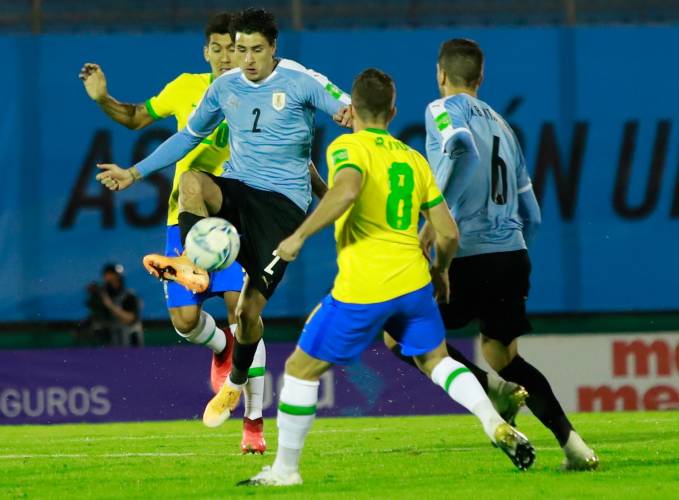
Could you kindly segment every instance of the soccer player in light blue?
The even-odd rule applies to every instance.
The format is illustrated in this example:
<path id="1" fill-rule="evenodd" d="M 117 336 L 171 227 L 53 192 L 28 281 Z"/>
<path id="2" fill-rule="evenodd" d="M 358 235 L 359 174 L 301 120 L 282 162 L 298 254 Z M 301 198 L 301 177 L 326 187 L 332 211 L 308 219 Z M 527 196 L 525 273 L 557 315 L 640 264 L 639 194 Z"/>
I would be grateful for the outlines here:
<path id="1" fill-rule="evenodd" d="M 518 354 L 517 338 L 532 329 L 526 315 L 525 303 L 528 295 L 531 266 L 526 247 L 541 221 L 540 211 L 520 146 L 512 130 L 501 116 L 476 95 L 483 78 L 483 54 L 477 43 L 465 39 L 452 39 L 441 45 L 437 67 L 437 78 L 442 98 L 429 103 L 426 112 L 426 145 L 428 160 L 434 171 L 437 182 L 459 226 L 461 245 L 450 269 L 451 294 L 449 303 L 439 305 L 447 329 L 457 329 L 479 318 L 484 358 L 503 378 L 527 388 L 528 394 L 527 405 L 540 421 L 554 433 L 565 454 L 564 468 L 571 470 L 590 470 L 597 467 L 599 459 L 574 430 L 543 374 Z M 424 227 L 424 241 L 430 231 Z"/>
<path id="2" fill-rule="evenodd" d="M 180 206 L 179 223 L 183 243 L 191 227 L 206 216 L 222 217 L 235 225 L 241 235 L 241 246 L 238 260 L 247 274 L 236 312 L 238 322 L 231 374 L 219 392 L 207 406 L 202 420 L 210 427 L 218 426 L 228 418 L 237 404 L 263 330 L 261 312 L 282 278 L 287 264 L 274 254 L 279 242 L 291 234 L 303 222 L 311 200 L 311 185 L 321 180 L 310 178 L 309 168 L 315 111 L 320 110 L 330 115 L 341 125 L 350 126 L 349 97 L 324 77 L 291 60 L 275 58 L 278 31 L 273 16 L 262 9 L 248 9 L 235 16 L 232 26 L 240 67 L 224 74 L 214 81 L 184 128 L 162 144 L 147 158 L 129 169 L 122 169 L 116 165 L 100 165 L 103 171 L 96 177 L 111 190 L 125 189 L 138 180 L 181 159 L 226 119 L 229 125 L 231 157 L 225 164 L 222 177 L 191 171 L 184 173 L 180 184 L 179 202 Z M 192 265 L 186 257 L 160 257 L 157 276 L 175 280 L 198 292 L 207 287 L 209 278 L 205 271 Z"/>

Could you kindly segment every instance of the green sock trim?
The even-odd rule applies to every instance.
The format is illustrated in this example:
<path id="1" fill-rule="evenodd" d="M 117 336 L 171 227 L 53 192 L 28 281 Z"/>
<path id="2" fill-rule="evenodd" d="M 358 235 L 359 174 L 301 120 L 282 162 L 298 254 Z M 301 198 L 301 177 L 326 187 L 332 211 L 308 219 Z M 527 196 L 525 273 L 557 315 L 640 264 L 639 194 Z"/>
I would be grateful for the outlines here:
<path id="1" fill-rule="evenodd" d="M 461 374 L 466 372 L 470 372 L 470 370 L 469 369 L 465 367 L 461 367 L 452 372 L 448 377 L 445 383 L 444 389 L 448 394 L 449 388 L 455 378 Z"/>
<path id="2" fill-rule="evenodd" d="M 211 341 L 214 336 L 216 332 L 217 328 L 215 327 L 213 330 L 213 331 L 206 341 L 202 342 L 201 345 L 206 345 Z"/>
<path id="3" fill-rule="evenodd" d="M 248 372 L 248 378 L 251 378 L 264 376 L 265 372 L 265 367 L 253 367 L 255 368 L 250 368 Z"/>
<path id="4" fill-rule="evenodd" d="M 291 405 L 281 402 L 278 407 L 279 411 L 286 413 L 291 415 L 304 416 L 312 415 L 316 413 L 316 405 L 310 406 L 299 406 Z"/>

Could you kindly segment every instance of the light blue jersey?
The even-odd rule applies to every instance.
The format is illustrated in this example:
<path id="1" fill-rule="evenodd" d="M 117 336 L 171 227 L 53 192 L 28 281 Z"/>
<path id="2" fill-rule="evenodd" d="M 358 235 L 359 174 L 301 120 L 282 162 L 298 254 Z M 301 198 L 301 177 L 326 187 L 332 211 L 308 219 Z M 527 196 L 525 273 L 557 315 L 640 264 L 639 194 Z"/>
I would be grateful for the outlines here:
<path id="1" fill-rule="evenodd" d="M 430 102 L 425 113 L 427 158 L 434 171 L 437 182 L 449 205 L 460 229 L 460 244 L 457 256 L 461 257 L 486 253 L 511 251 L 525 249 L 522 219 L 519 215 L 519 195 L 532 189 L 523 154 L 514 134 L 503 118 L 484 102 L 467 94 L 458 94 Z M 455 181 L 453 144 L 462 134 L 470 135 L 478 152 L 479 161 L 469 173 L 470 178 L 465 189 L 455 193 Z"/>
<path id="2" fill-rule="evenodd" d="M 342 106 L 350 104 L 350 97 L 335 86 L 324 76 L 309 70 L 293 61 L 282 58 L 270 76 L 259 82 L 253 82 L 247 79 L 240 69 L 234 69 L 217 78 L 208 89 L 201 102 L 188 121 L 187 131 L 197 137 L 206 137 L 226 119 L 229 125 L 231 157 L 224 166 L 224 177 L 240 180 L 249 186 L 258 189 L 278 192 L 286 196 L 306 212 L 311 200 L 311 191 L 308 167 L 310 160 L 314 126 L 315 110 L 319 109 L 330 115 L 337 113 Z"/>

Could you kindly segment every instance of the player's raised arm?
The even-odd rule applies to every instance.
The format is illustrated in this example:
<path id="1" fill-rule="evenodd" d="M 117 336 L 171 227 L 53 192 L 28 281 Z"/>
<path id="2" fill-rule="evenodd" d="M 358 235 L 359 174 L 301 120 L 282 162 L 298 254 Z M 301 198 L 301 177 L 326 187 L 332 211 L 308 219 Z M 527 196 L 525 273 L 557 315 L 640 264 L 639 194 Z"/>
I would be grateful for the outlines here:
<path id="1" fill-rule="evenodd" d="M 306 75 L 303 85 L 308 97 L 309 104 L 315 108 L 324 112 L 332 117 L 340 125 L 346 127 L 351 127 L 351 114 L 349 106 L 351 103 L 351 97 L 331 82 L 322 74 L 302 68 Z"/>
<path id="2" fill-rule="evenodd" d="M 186 127 L 173 135 L 165 141 L 149 156 L 129 169 L 123 169 L 114 164 L 102 164 L 97 166 L 102 170 L 95 178 L 111 190 L 117 191 L 125 189 L 138 180 L 175 163 L 181 159 L 192 150 L 224 120 L 224 115 L 221 109 L 214 84 L 212 84 L 189 120 Z"/>
<path id="3" fill-rule="evenodd" d="M 138 130 L 148 126 L 154 121 L 154 117 L 152 116 L 144 103 L 138 104 L 124 103 L 117 100 L 108 93 L 106 77 L 100 66 L 94 63 L 86 63 L 80 71 L 79 76 L 89 97 L 98 104 L 101 109 L 112 119 L 118 123 L 130 129 Z"/>

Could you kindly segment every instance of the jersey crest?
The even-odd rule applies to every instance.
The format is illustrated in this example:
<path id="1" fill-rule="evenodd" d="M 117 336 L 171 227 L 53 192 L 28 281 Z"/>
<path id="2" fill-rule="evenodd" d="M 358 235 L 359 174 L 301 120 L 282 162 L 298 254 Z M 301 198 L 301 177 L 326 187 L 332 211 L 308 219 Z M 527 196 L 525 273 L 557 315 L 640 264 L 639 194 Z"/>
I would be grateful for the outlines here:
<path id="1" fill-rule="evenodd" d="M 283 110 L 286 104 L 286 92 L 273 92 L 272 97 L 272 107 L 277 111 Z"/>

